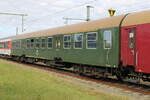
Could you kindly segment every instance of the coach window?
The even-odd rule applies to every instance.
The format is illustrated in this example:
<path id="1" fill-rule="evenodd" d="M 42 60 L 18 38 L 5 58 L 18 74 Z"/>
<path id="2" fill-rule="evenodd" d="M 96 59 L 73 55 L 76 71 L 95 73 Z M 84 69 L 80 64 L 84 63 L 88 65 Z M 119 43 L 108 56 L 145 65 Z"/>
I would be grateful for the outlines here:
<path id="1" fill-rule="evenodd" d="M 20 40 L 18 40 L 18 50 L 20 47 Z"/>
<path id="2" fill-rule="evenodd" d="M 16 47 L 18 50 L 18 39 L 16 42 Z"/>
<path id="3" fill-rule="evenodd" d="M 21 50 L 21 40 L 19 40 L 19 47 Z"/>
<path id="4" fill-rule="evenodd" d="M 74 48 L 79 49 L 83 48 L 82 47 L 83 39 L 83 34 L 75 34 L 74 37 Z"/>
<path id="5" fill-rule="evenodd" d="M 30 48 L 30 40 L 27 40 L 27 48 Z"/>
<path id="6" fill-rule="evenodd" d="M 103 35 L 104 45 L 104 49 L 110 49 L 112 46 L 112 32 L 110 31 L 104 31 Z"/>
<path id="7" fill-rule="evenodd" d="M 17 50 L 18 46 L 17 41 L 15 41 L 15 47 Z"/>
<path id="8" fill-rule="evenodd" d="M 34 48 L 34 39 L 32 39 L 30 40 L 31 46 L 31 48 Z"/>
<path id="9" fill-rule="evenodd" d="M 64 42 L 64 48 L 67 49 L 71 48 L 71 35 L 64 35 L 64 40 L 63 38 Z"/>
<path id="10" fill-rule="evenodd" d="M 18 47 L 18 41 L 16 39 L 15 44 L 16 50 Z"/>
<path id="11" fill-rule="evenodd" d="M 25 40 L 22 40 L 22 44 L 21 42 L 22 46 L 22 48 L 26 48 L 26 44 Z"/>
<path id="12" fill-rule="evenodd" d="M 17 43 L 17 44 L 18 47 L 16 48 L 20 49 L 21 47 L 21 40 L 18 40 Z"/>
<path id="13" fill-rule="evenodd" d="M 44 48 L 46 47 L 46 39 L 43 38 L 42 41 L 41 47 Z"/>
<path id="14" fill-rule="evenodd" d="M 8 48 L 8 42 L 4 42 L 4 48 Z"/>
<path id="15" fill-rule="evenodd" d="M 16 48 L 16 41 L 13 41 L 12 44 L 13 48 Z"/>
<path id="16" fill-rule="evenodd" d="M 96 49 L 97 44 L 96 46 L 97 36 L 97 32 L 90 32 L 86 34 L 86 43 L 87 41 L 86 45 L 87 43 L 87 48 L 90 49 Z"/>
<path id="17" fill-rule="evenodd" d="M 135 29 L 130 29 L 129 32 L 129 48 L 133 49 L 135 45 Z"/>
<path id="18" fill-rule="evenodd" d="M 48 37 L 47 42 L 47 46 L 48 48 L 52 48 L 53 46 L 53 41 L 52 37 Z"/>
<path id="19" fill-rule="evenodd" d="M 36 46 L 35 44 L 36 48 L 40 48 L 40 39 L 38 37 L 36 40 Z"/>
<path id="20" fill-rule="evenodd" d="M 4 43 L 2 42 L 0 42 L 0 48 L 4 48 Z"/>
<path id="21" fill-rule="evenodd" d="M 17 47 L 17 41 L 14 41 L 14 46 L 16 50 Z"/>

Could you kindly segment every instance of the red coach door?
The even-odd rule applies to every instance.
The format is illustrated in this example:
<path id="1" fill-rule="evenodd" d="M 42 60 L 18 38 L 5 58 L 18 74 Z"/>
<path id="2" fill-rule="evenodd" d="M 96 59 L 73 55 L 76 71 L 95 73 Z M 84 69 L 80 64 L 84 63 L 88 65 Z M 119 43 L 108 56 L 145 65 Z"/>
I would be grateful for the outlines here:
<path id="1" fill-rule="evenodd" d="M 136 66 L 136 48 L 137 50 L 136 45 L 136 28 L 132 28 L 128 30 L 128 44 L 129 52 L 128 61 L 130 65 L 132 65 Z"/>
<path id="2" fill-rule="evenodd" d="M 122 38 L 122 51 L 121 49 L 122 57 L 123 65 L 126 66 L 136 66 L 136 61 L 137 63 L 136 59 L 137 61 L 136 57 L 136 53 L 137 49 L 136 48 L 136 28 L 125 28 L 123 29 Z"/>

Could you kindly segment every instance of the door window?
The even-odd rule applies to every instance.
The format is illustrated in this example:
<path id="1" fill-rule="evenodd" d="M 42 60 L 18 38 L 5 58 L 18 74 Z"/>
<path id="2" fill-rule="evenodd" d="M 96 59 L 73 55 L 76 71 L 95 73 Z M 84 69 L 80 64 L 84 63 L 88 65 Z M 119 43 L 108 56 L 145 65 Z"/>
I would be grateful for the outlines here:
<path id="1" fill-rule="evenodd" d="M 36 41 L 36 46 L 35 44 L 36 48 L 40 48 L 40 38 L 37 38 Z"/>
<path id="2" fill-rule="evenodd" d="M 109 30 L 110 31 L 106 30 L 108 31 L 104 31 L 103 36 L 104 45 L 104 49 L 110 49 L 112 46 L 112 32 Z"/>
<path id="3" fill-rule="evenodd" d="M 130 29 L 128 35 L 129 39 L 129 43 L 128 44 L 129 48 L 131 48 L 131 49 L 135 47 L 135 29 Z"/>
<path id="4" fill-rule="evenodd" d="M 60 48 L 61 47 L 60 38 L 58 36 L 56 39 L 56 48 Z"/>

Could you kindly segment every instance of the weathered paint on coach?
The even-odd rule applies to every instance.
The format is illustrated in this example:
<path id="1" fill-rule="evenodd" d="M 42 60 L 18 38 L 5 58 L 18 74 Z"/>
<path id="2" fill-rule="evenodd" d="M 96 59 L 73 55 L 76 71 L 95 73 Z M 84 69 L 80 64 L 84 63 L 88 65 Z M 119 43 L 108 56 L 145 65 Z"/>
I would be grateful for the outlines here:
<path id="1" fill-rule="evenodd" d="M 0 48 L 0 54 L 5 55 L 11 55 L 11 52 L 12 44 L 11 40 L 5 39 L 4 40 L 0 40 L 1 47 Z"/>
<path id="2" fill-rule="evenodd" d="M 123 22 L 121 32 L 121 60 L 123 64 L 124 67 L 127 67 L 132 66 L 135 70 L 136 72 L 149 73 L 150 73 L 150 55 L 149 57 L 150 43 L 150 11 L 142 11 L 144 12 L 129 14 L 127 17 Z"/>
<path id="3" fill-rule="evenodd" d="M 86 33 L 88 32 L 82 32 L 83 36 L 83 48 L 81 49 L 75 49 L 73 46 L 74 43 L 73 36 L 76 33 L 70 34 L 72 38 L 71 43 L 72 44 L 70 49 L 64 49 L 63 46 L 63 34 L 59 35 L 55 35 L 51 37 L 53 37 L 53 47 L 52 49 L 44 48 L 41 47 L 36 49 L 35 44 L 33 48 L 26 48 L 26 41 L 29 39 L 34 39 L 34 42 L 36 38 L 32 38 L 24 39 L 21 40 L 21 48 L 16 48 L 18 49 L 13 48 L 12 53 L 13 55 L 17 55 L 20 56 L 25 55 L 28 57 L 41 58 L 43 59 L 54 60 L 55 57 L 59 57 L 65 62 L 75 63 L 91 65 L 99 66 L 114 67 L 118 67 L 119 63 L 119 27 L 112 27 L 114 28 L 109 28 L 101 29 L 91 32 L 98 32 L 97 36 L 97 40 L 96 42 L 97 48 L 95 49 L 87 49 L 86 46 Z M 108 30 L 112 32 L 112 47 L 109 49 L 104 49 L 103 33 L 107 30 L 108 32 Z M 61 44 L 59 49 L 57 48 L 56 47 L 56 37 L 60 37 Z M 45 38 L 47 39 L 49 37 L 40 37 L 39 39 Z M 46 43 L 47 45 L 47 40 Z"/>
<path id="4" fill-rule="evenodd" d="M 146 73 L 150 73 L 150 62 L 149 64 L 150 60 L 149 52 L 150 48 L 150 32 L 149 27 L 150 29 L 150 24 L 140 24 L 142 25 L 138 25 L 130 26 L 122 28 L 122 33 L 123 31 L 122 37 L 122 41 L 121 45 L 122 45 L 121 54 L 121 56 L 122 54 L 121 59 L 123 63 L 123 66 L 134 66 L 136 71 L 139 72 Z M 129 37 L 129 31 L 131 30 L 133 29 L 135 30 L 134 37 L 134 41 L 133 39 L 134 45 L 134 47 L 132 48 L 129 47 L 130 43 L 129 39 L 130 35 Z"/>
<path id="5" fill-rule="evenodd" d="M 116 16 L 102 19 L 93 21 L 85 22 L 83 23 L 70 25 L 57 28 L 50 29 L 36 32 L 28 33 L 23 35 L 19 35 L 15 37 L 14 37 L 13 41 L 16 41 L 21 40 L 21 48 L 17 48 L 19 49 L 13 47 L 12 54 L 14 55 L 30 57 L 39 58 L 50 60 L 54 60 L 54 58 L 58 57 L 62 59 L 64 62 L 68 62 L 75 63 L 92 65 L 108 67 L 118 67 L 119 63 L 119 39 L 120 23 L 125 16 L 126 15 L 122 15 L 120 16 Z M 81 49 L 74 49 L 73 46 L 74 43 L 72 38 L 71 42 L 72 46 L 70 49 L 64 49 L 63 46 L 63 36 L 66 35 L 71 35 L 73 38 L 73 35 L 78 33 L 82 33 L 84 37 L 83 38 L 83 48 Z M 39 48 L 33 47 L 35 48 L 28 48 L 22 46 L 25 44 L 28 39 L 32 39 L 35 40 L 36 38 L 40 38 L 40 39 L 44 38 L 48 38 L 49 37 L 53 37 L 53 47 L 52 49 L 44 48 Z M 97 48 L 95 49 L 87 49 L 86 46 L 86 33 L 93 31 L 91 32 L 95 32 L 99 33 L 97 35 L 98 40 L 96 41 L 97 43 Z M 111 38 L 112 45 L 110 49 L 104 49 L 104 45 L 103 36 L 104 31 L 111 31 L 112 34 L 110 38 Z M 56 48 L 56 38 L 60 38 L 61 44 L 60 48 Z"/>

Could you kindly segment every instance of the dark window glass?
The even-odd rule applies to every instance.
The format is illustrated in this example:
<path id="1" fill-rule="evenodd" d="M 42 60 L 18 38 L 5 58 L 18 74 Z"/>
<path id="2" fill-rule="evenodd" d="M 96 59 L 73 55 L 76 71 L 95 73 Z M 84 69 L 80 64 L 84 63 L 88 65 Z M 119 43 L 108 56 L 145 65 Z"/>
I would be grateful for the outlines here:
<path id="1" fill-rule="evenodd" d="M 30 40 L 27 40 L 27 48 L 30 48 Z"/>
<path id="2" fill-rule="evenodd" d="M 4 43 L 2 42 L 0 42 L 0 48 L 4 48 Z"/>
<path id="3" fill-rule="evenodd" d="M 38 37 L 36 40 L 36 48 L 40 48 L 40 39 Z"/>
<path id="4" fill-rule="evenodd" d="M 17 40 L 16 42 L 16 48 L 18 49 L 19 48 L 19 44 Z"/>
<path id="5" fill-rule="evenodd" d="M 42 48 L 44 48 L 46 47 L 46 39 L 42 39 L 42 46 L 41 44 Z"/>
<path id="6" fill-rule="evenodd" d="M 135 44 L 135 29 L 130 29 L 129 32 L 129 41 L 128 45 L 129 43 L 129 48 L 132 48 L 130 49 L 134 48 Z"/>
<path id="7" fill-rule="evenodd" d="M 112 32 L 110 31 L 104 31 L 103 35 L 104 43 L 104 48 L 106 49 L 110 49 L 112 45 Z"/>
<path id="8" fill-rule="evenodd" d="M 22 48 L 21 47 L 21 40 L 16 40 L 18 41 L 14 41 L 13 46 L 18 49 Z M 6 44 L 6 47 L 8 47 L 8 44 Z"/>
<path id="9" fill-rule="evenodd" d="M 14 40 L 12 44 L 13 48 L 16 48 L 16 42 Z"/>
<path id="10" fill-rule="evenodd" d="M 65 37 L 64 35 L 64 48 L 71 48 L 71 36 L 70 35 L 66 35 Z"/>
<path id="11" fill-rule="evenodd" d="M 32 49 L 34 46 L 34 39 L 31 39 L 30 43 L 32 44 L 30 44 Z"/>
<path id="12" fill-rule="evenodd" d="M 74 48 L 82 48 L 83 35 L 81 34 L 75 34 L 74 36 L 74 40 L 75 44 L 74 42 Z"/>
<path id="13" fill-rule="evenodd" d="M 24 40 L 22 40 L 21 43 L 22 47 L 21 45 L 21 48 L 26 48 L 26 44 Z"/>
<path id="14" fill-rule="evenodd" d="M 8 48 L 8 42 L 4 42 L 4 48 Z"/>
<path id="15" fill-rule="evenodd" d="M 53 44 L 52 46 L 53 42 L 51 41 L 53 41 L 52 37 L 48 37 L 48 43 L 47 41 L 48 48 L 52 48 Z"/>
<path id="16" fill-rule="evenodd" d="M 96 48 L 97 33 L 95 32 L 90 32 L 92 33 L 87 33 L 87 48 Z"/>

